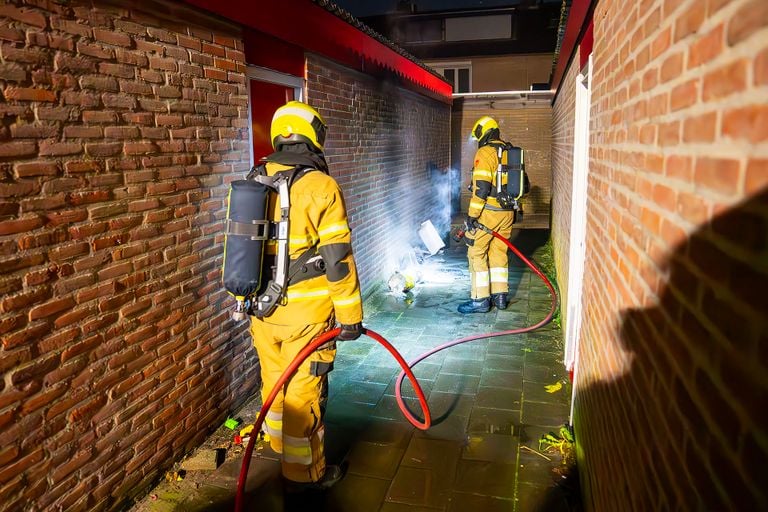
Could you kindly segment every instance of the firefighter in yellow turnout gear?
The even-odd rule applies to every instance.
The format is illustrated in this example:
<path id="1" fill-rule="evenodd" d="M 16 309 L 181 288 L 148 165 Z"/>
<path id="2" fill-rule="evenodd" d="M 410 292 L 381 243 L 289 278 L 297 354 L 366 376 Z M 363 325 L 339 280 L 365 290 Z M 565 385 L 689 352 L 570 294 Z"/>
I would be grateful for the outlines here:
<path id="1" fill-rule="evenodd" d="M 459 305 L 458 311 L 463 314 L 488 312 L 492 304 L 499 309 L 506 309 L 508 302 L 508 257 L 506 245 L 483 230 L 475 229 L 474 224 L 478 222 L 509 239 L 515 217 L 514 209 L 502 207 L 494 192 L 497 181 L 503 176 L 497 176 L 500 160 L 494 144 L 505 144 L 500 140 L 499 125 L 492 117 L 483 116 L 473 126 L 471 137 L 478 142 L 478 149 L 475 155 L 471 186 L 472 195 L 469 205 L 466 223 L 466 242 L 468 246 L 468 263 L 471 281 L 471 300 Z"/>
<path id="2" fill-rule="evenodd" d="M 252 315 L 250 329 L 261 365 L 262 399 L 266 398 L 285 369 L 300 351 L 316 336 L 333 328 L 338 321 L 342 330 L 337 340 L 352 340 L 362 335 L 362 307 L 359 283 L 351 245 L 351 235 L 342 193 L 336 181 L 328 174 L 323 152 L 326 125 L 317 111 L 303 103 L 292 101 L 277 110 L 272 120 L 271 135 L 275 153 L 265 158 L 267 176 L 301 167 L 308 170 L 295 179 L 290 188 L 289 231 L 290 276 L 284 299 L 271 313 L 261 318 Z M 298 369 L 283 391 L 279 393 L 266 417 L 264 429 L 269 436 L 271 448 L 282 455 L 282 472 L 288 491 L 321 490 L 329 487 L 344 476 L 340 466 L 325 466 L 322 390 L 327 384 L 327 373 L 331 370 L 336 352 L 335 340 L 315 351 Z M 271 195 L 266 218 L 277 223 L 281 215 L 279 196 Z M 275 240 L 270 240 L 265 249 L 265 261 L 275 257 L 278 245 Z M 296 261 L 307 251 L 313 251 L 313 257 L 298 266 Z"/>

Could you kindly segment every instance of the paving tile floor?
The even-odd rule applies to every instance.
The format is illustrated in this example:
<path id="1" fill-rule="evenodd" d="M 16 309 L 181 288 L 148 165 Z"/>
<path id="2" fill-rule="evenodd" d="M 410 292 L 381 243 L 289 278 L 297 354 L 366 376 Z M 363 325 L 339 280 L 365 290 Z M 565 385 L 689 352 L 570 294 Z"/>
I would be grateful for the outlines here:
<path id="1" fill-rule="evenodd" d="M 349 470 L 346 477 L 326 494 L 295 503 L 285 501 L 279 480 L 279 458 L 266 447 L 253 458 L 248 478 L 247 510 L 266 512 L 299 510 L 359 512 L 557 511 L 569 510 L 553 470 L 561 461 L 555 454 L 538 455 L 538 438 L 568 422 L 570 385 L 562 364 L 562 332 L 552 323 L 533 333 L 477 340 L 444 350 L 416 365 L 414 371 L 428 397 L 434 425 L 427 432 L 416 429 L 405 420 L 395 400 L 395 382 L 400 368 L 385 349 L 369 338 L 339 344 L 336 368 L 330 375 L 330 394 L 326 420 L 326 452 L 329 463 L 345 462 Z M 547 290 L 538 278 L 510 254 L 510 305 L 508 310 L 463 316 L 456 312 L 456 306 L 470 295 L 465 246 L 451 242 L 451 246 L 424 261 L 422 281 L 407 296 L 394 296 L 382 288 L 365 301 L 365 325 L 391 342 L 408 361 L 438 345 L 470 335 L 517 328 L 538 322 L 550 308 Z M 161 497 L 150 510 L 187 511 L 231 510 L 241 460 L 231 460 L 207 477 L 203 485 L 175 501 Z M 513 242 L 538 262 L 551 261 L 546 230 L 523 230 L 513 235 Z M 406 381 L 402 391 L 412 412 L 422 417 L 411 387 Z M 564 385 L 559 392 L 546 393 L 545 386 L 559 382 Z"/>

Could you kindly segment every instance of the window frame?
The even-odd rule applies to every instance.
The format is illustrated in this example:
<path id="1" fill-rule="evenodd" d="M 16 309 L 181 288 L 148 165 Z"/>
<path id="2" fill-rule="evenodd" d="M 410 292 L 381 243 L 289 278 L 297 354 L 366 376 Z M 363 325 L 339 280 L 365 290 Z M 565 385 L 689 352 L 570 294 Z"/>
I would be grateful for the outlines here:
<path id="1" fill-rule="evenodd" d="M 455 78 L 454 87 L 454 93 L 469 93 L 473 92 L 472 67 L 472 61 L 440 61 L 438 62 L 429 62 L 425 63 L 445 78 L 445 69 L 453 69 Z M 459 69 L 468 69 L 468 91 L 458 91 L 458 73 Z"/>

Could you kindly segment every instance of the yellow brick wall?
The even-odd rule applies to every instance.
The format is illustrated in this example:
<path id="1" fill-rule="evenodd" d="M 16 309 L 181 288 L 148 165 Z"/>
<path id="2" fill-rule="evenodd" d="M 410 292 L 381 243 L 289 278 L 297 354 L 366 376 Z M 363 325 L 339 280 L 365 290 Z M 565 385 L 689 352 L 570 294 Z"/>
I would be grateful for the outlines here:
<path id="1" fill-rule="evenodd" d="M 526 168 L 531 184 L 531 190 L 525 199 L 525 215 L 520 227 L 548 227 L 551 196 L 551 139 L 552 109 L 547 103 L 534 106 L 513 105 L 508 99 L 502 107 L 490 108 L 492 103 L 502 103 L 486 100 L 455 100 L 453 113 L 452 165 L 460 169 L 461 183 L 461 211 L 466 213 L 471 193 L 466 189 L 469 183 L 474 154 L 477 147 L 476 142 L 468 138 L 476 119 L 485 115 L 490 115 L 500 124 L 501 138 L 525 149 Z"/>

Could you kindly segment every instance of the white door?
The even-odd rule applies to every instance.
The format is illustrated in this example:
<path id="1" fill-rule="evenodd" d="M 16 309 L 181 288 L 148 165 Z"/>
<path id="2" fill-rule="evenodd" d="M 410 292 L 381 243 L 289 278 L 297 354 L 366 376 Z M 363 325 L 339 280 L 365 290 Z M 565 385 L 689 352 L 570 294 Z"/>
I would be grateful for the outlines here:
<path id="1" fill-rule="evenodd" d="M 591 97 L 590 90 L 592 59 L 590 55 L 585 68 L 578 76 L 576 82 L 573 171 L 572 184 L 569 259 L 568 270 L 567 307 L 565 319 L 565 347 L 564 362 L 567 370 L 573 372 L 575 378 L 578 366 L 578 346 L 582 317 L 582 296 L 585 253 L 585 240 L 587 217 L 587 198 L 589 155 L 589 130 Z M 571 403 L 573 408 L 573 397 Z"/>

